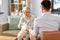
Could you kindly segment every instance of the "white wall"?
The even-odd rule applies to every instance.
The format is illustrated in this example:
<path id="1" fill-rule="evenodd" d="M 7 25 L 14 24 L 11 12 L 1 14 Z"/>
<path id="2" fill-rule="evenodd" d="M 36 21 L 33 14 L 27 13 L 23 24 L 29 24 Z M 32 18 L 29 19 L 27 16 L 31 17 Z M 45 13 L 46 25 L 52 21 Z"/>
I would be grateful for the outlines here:
<path id="1" fill-rule="evenodd" d="M 2 12 L 4 12 L 4 14 L 0 14 L 0 22 L 2 22 L 7 21 L 7 17 L 9 9 L 8 11 L 8 2 L 9 4 L 8 0 L 2 0 L 3 2 L 2 8 Z"/>
<path id="2" fill-rule="evenodd" d="M 30 1 L 31 13 L 32 13 L 37 16 L 40 16 L 41 14 L 41 10 L 40 5 L 42 0 L 30 0 Z"/>

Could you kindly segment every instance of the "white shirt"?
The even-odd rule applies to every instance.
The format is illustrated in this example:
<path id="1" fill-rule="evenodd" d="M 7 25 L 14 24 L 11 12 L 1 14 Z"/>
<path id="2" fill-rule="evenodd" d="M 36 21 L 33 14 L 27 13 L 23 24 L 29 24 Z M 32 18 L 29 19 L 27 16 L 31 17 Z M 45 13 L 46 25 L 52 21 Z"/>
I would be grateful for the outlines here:
<path id="1" fill-rule="evenodd" d="M 59 27 L 60 23 L 60 18 L 52 15 L 50 12 L 47 12 L 45 13 L 41 16 L 37 18 L 36 19 L 34 22 L 34 27 L 33 32 L 31 29 L 29 30 L 31 34 L 32 35 L 36 36 L 40 35 L 41 37 L 41 33 L 44 31 L 57 31 Z"/>

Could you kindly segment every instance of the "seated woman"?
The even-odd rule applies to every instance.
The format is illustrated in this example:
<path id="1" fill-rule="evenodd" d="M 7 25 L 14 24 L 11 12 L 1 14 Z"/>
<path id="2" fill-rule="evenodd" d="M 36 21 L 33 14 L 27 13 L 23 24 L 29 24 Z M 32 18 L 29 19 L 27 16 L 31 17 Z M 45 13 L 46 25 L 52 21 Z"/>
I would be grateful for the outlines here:
<path id="1" fill-rule="evenodd" d="M 17 40 L 23 40 L 21 39 L 28 40 L 29 36 L 29 32 L 26 31 L 26 27 L 28 27 L 32 29 L 34 24 L 32 23 L 34 23 L 34 19 L 35 17 L 34 16 L 30 14 L 30 8 L 26 7 L 24 7 L 22 11 L 23 13 L 23 17 L 21 17 L 20 22 L 18 26 L 21 30 L 20 31 L 17 36 Z"/>

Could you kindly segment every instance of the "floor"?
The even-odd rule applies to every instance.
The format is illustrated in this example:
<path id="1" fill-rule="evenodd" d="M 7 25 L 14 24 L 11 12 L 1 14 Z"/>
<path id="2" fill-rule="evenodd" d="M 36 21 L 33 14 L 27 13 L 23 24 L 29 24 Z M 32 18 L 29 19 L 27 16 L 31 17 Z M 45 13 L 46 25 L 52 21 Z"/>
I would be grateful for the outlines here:
<path id="1" fill-rule="evenodd" d="M 15 40 L 16 38 L 17 37 L 7 36 L 0 36 L 0 40 Z"/>

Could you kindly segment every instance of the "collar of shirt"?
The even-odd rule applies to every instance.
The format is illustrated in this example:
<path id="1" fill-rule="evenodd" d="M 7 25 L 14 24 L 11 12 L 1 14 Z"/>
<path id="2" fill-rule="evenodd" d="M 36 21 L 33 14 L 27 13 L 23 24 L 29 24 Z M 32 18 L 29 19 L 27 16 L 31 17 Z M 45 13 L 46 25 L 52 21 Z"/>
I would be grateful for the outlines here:
<path id="1" fill-rule="evenodd" d="M 42 15 L 47 14 L 51 14 L 51 12 L 46 12 L 42 13 Z"/>

